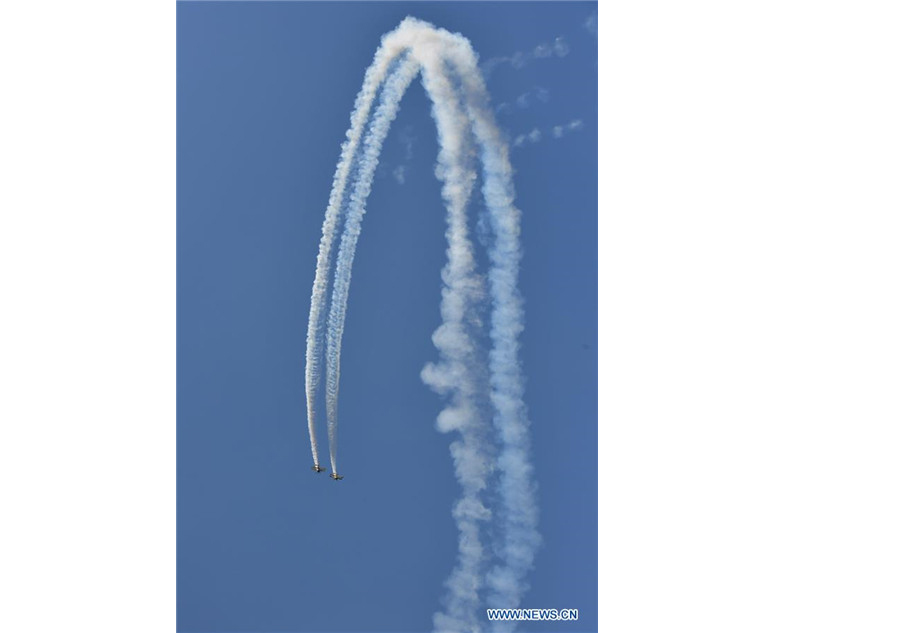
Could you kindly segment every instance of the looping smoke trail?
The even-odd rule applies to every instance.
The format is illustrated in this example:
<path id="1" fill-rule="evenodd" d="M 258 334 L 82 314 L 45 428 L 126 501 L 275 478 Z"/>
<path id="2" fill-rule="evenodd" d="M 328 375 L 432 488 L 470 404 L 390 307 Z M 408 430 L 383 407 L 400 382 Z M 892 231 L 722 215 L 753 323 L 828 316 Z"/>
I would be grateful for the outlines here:
<path id="1" fill-rule="evenodd" d="M 314 399 L 319 378 L 321 320 L 330 269 L 330 256 L 342 208 L 345 204 L 344 229 L 336 262 L 326 337 L 326 400 L 332 468 L 336 471 L 337 402 L 340 373 L 340 352 L 353 259 L 380 149 L 404 92 L 421 67 L 423 84 L 430 98 L 440 144 L 436 174 L 443 183 L 442 193 L 447 209 L 447 263 L 442 272 L 441 324 L 432 337 L 441 361 L 424 367 L 421 379 L 450 400 L 436 421 L 439 431 L 460 433 L 450 450 L 463 494 L 452 510 L 460 533 L 458 562 L 446 583 L 445 611 L 434 615 L 435 628 L 440 631 L 483 631 L 481 591 L 490 606 L 518 607 L 540 539 L 537 530 L 537 508 L 529 458 L 528 423 L 524 403 L 517 339 L 522 329 L 522 308 L 516 285 L 519 263 L 519 212 L 513 205 L 512 170 L 508 160 L 508 149 L 494 123 L 475 54 L 466 38 L 408 17 L 393 31 L 384 36 L 357 100 L 326 214 L 313 293 L 307 348 L 307 403 Z M 472 335 L 479 329 L 473 312 L 485 299 L 484 283 L 475 270 L 475 261 L 466 223 L 466 209 L 477 177 L 471 165 L 474 145 L 482 164 L 482 188 L 492 232 L 489 254 L 488 292 L 492 307 L 490 332 L 491 348 L 487 354 L 488 386 L 482 379 L 484 356 Z M 493 549 L 497 559 L 491 567 L 481 535 L 486 521 L 492 522 L 498 541 Z M 493 511 L 485 505 L 484 493 L 496 470 L 500 506 Z M 386 81 L 360 151 L 360 138 L 381 80 Z M 491 412 L 499 452 L 495 452 L 488 422 Z M 308 403 L 310 432 L 313 439 L 314 407 Z M 353 181 L 349 200 L 343 201 L 348 178 Z M 496 630 L 511 630 L 511 625 L 495 623 Z M 402 63 L 388 70 L 399 55 Z M 350 165 L 356 160 L 357 169 L 351 173 Z"/>

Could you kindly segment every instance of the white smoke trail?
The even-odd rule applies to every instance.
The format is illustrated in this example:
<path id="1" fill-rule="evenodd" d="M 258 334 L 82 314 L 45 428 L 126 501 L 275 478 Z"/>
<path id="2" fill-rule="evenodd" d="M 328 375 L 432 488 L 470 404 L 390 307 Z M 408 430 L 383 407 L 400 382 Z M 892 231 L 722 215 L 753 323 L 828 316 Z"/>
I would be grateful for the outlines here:
<path id="1" fill-rule="evenodd" d="M 353 188 L 350 194 L 346 212 L 345 227 L 336 261 L 331 304 L 326 335 L 326 355 L 327 365 L 326 388 L 326 404 L 331 465 L 333 472 L 337 472 L 337 406 L 340 369 L 340 344 L 348 297 L 351 268 L 367 200 L 383 143 L 391 124 L 399 109 L 399 103 L 408 86 L 419 72 L 419 62 L 408 56 L 388 78 L 383 87 L 379 105 L 373 117 L 364 141 Z"/>
<path id="2" fill-rule="evenodd" d="M 307 337 L 305 382 L 307 401 L 308 426 L 314 465 L 319 464 L 315 425 L 316 418 L 315 403 L 320 381 L 319 363 L 322 356 L 321 345 L 323 337 L 324 315 L 334 240 L 337 234 L 340 211 L 342 207 L 347 180 L 377 91 L 389 70 L 392 62 L 402 50 L 384 40 L 370 66 L 366 71 L 362 87 L 357 95 L 346 140 L 342 145 L 340 158 L 337 165 L 322 230 L 315 277 L 312 292 Z"/>
<path id="3" fill-rule="evenodd" d="M 512 206 L 513 195 L 508 150 L 493 120 L 475 55 L 466 39 L 408 17 L 396 30 L 386 35 L 372 65 L 383 64 L 388 51 L 409 50 L 407 62 L 422 64 L 423 83 L 430 98 L 441 147 L 437 171 L 447 208 L 448 261 L 442 274 L 444 285 L 441 308 L 443 322 L 432 338 L 442 357 L 439 365 L 429 364 L 422 372 L 423 381 L 450 398 L 450 405 L 439 414 L 438 427 L 441 431 L 459 430 L 461 438 L 450 446 L 463 494 L 453 511 L 460 533 L 458 564 L 447 582 L 446 612 L 435 614 L 435 627 L 442 631 L 480 631 L 479 592 L 485 583 L 485 552 L 480 540 L 481 522 L 493 517 L 499 523 L 500 544 L 495 548 L 500 560 L 486 575 L 489 605 L 516 607 L 526 589 L 525 575 L 531 567 L 539 538 L 536 528 L 537 510 L 528 457 L 529 448 L 517 338 L 522 328 L 521 302 L 516 289 L 519 261 L 519 211 Z M 337 260 L 327 331 L 327 375 L 326 394 L 332 452 L 332 468 L 336 468 L 337 397 L 340 372 L 340 350 L 353 257 L 381 144 L 409 81 L 405 72 L 398 72 L 389 79 L 366 141 L 347 211 L 345 227 Z M 480 383 L 479 352 L 469 333 L 473 308 L 482 298 L 482 284 L 475 272 L 475 262 L 466 226 L 466 208 L 476 176 L 469 165 L 470 137 L 477 141 L 483 166 L 483 191 L 494 236 L 489 252 L 491 267 L 488 280 L 493 307 L 490 333 L 492 345 L 489 355 L 490 399 L 501 450 L 495 462 L 499 475 L 500 511 L 493 516 L 480 498 L 490 479 L 492 447 L 479 397 L 484 390 Z M 462 101 L 453 82 L 454 76 L 462 85 Z"/>
<path id="4" fill-rule="evenodd" d="M 459 553 L 457 563 L 446 583 L 449 592 L 445 600 L 445 611 L 434 616 L 436 630 L 481 631 L 482 625 L 478 618 L 479 594 L 483 584 L 485 552 L 481 537 L 481 524 L 492 517 L 481 496 L 487 484 L 493 450 L 485 408 L 479 404 L 486 394 L 480 378 L 483 361 L 469 331 L 475 327 L 469 322 L 485 294 L 482 280 L 476 273 L 476 262 L 467 227 L 467 206 L 477 177 L 471 166 L 473 152 L 468 120 L 453 83 L 447 75 L 443 58 L 432 53 L 435 43 L 428 42 L 429 50 L 413 49 L 411 54 L 423 58 L 423 84 L 432 101 L 432 112 L 437 127 L 440 149 L 436 174 L 443 182 L 442 192 L 447 210 L 447 262 L 442 272 L 443 283 L 441 307 L 442 323 L 431 337 L 440 355 L 440 363 L 426 365 L 421 374 L 423 381 L 438 392 L 450 396 L 449 404 L 439 415 L 436 426 L 441 432 L 457 431 L 461 437 L 450 446 L 456 476 L 462 487 L 462 495 L 452 511 L 459 531 Z"/>
<path id="5" fill-rule="evenodd" d="M 529 458 L 530 448 L 527 413 L 525 409 L 523 376 L 518 360 L 518 337 L 522 330 L 524 319 L 517 281 L 521 252 L 519 247 L 520 213 L 513 205 L 512 167 L 509 162 L 508 149 L 495 123 L 483 79 L 480 75 L 473 55 L 463 55 L 454 60 L 462 80 L 473 131 L 480 148 L 483 168 L 483 194 L 488 210 L 495 241 L 488 250 L 491 263 L 489 285 L 492 299 L 490 367 L 491 383 L 491 399 L 495 412 L 494 421 L 500 435 L 501 451 L 497 461 L 500 477 L 503 540 L 501 548 L 501 564 L 496 565 L 487 577 L 491 591 L 487 602 L 492 606 L 518 605 L 527 586 L 524 577 L 532 567 L 535 552 L 541 541 L 537 528 L 537 503 Z"/>
<path id="6" fill-rule="evenodd" d="M 540 539 L 537 529 L 537 506 L 529 458 L 530 446 L 522 376 L 518 358 L 518 336 L 523 328 L 522 304 L 516 287 L 521 254 L 519 246 L 520 212 L 513 205 L 512 169 L 508 157 L 508 149 L 495 123 L 486 88 L 477 67 L 477 59 L 466 39 L 455 35 L 458 45 L 444 49 L 445 59 L 453 66 L 462 83 L 464 99 L 474 135 L 479 146 L 483 171 L 483 191 L 494 239 L 489 249 L 490 264 L 489 285 L 492 299 L 490 364 L 491 400 L 494 410 L 494 423 L 499 433 L 500 451 L 497 461 L 501 504 L 499 522 L 501 531 L 500 562 L 488 573 L 487 582 L 490 589 L 488 605 L 501 608 L 519 604 L 526 587 L 525 576 L 531 568 Z M 513 626 L 500 626 L 511 631 Z"/>

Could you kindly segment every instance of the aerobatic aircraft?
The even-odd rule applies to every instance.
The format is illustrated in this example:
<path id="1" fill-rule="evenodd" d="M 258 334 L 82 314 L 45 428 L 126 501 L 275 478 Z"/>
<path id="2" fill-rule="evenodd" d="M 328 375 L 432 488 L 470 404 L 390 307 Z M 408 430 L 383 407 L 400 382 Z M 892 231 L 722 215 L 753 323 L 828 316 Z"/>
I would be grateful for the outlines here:
<path id="1" fill-rule="evenodd" d="M 318 473 L 321 472 L 325 471 L 325 468 L 317 464 L 316 464 L 312 466 L 312 470 Z"/>
<path id="2" fill-rule="evenodd" d="M 335 480 L 341 480 L 344 478 L 343 476 L 333 472 L 333 473 L 330 474 L 330 477 Z"/>

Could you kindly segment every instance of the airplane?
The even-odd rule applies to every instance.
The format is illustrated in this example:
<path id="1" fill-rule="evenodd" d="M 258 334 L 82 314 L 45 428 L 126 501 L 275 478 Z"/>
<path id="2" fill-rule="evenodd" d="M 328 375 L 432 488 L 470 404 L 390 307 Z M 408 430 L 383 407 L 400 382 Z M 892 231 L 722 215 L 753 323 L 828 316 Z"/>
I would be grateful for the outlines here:
<path id="1" fill-rule="evenodd" d="M 344 477 L 334 472 L 330 474 L 330 477 L 335 480 L 342 480 Z"/>
<path id="2" fill-rule="evenodd" d="M 317 464 L 316 464 L 312 466 L 312 470 L 318 473 L 321 472 L 325 471 L 325 468 Z"/>

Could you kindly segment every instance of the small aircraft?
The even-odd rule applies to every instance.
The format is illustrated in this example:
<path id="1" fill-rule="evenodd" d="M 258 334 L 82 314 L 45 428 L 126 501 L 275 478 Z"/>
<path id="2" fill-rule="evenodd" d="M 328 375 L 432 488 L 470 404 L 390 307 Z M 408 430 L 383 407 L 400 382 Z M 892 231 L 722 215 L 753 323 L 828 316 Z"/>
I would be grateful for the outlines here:
<path id="1" fill-rule="evenodd" d="M 321 472 L 325 471 L 325 468 L 317 464 L 316 464 L 312 466 L 312 470 L 318 473 Z"/>
<path id="2" fill-rule="evenodd" d="M 335 480 L 341 480 L 345 477 L 334 472 L 330 474 L 330 477 Z"/>

